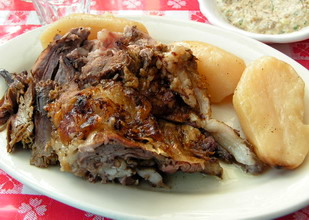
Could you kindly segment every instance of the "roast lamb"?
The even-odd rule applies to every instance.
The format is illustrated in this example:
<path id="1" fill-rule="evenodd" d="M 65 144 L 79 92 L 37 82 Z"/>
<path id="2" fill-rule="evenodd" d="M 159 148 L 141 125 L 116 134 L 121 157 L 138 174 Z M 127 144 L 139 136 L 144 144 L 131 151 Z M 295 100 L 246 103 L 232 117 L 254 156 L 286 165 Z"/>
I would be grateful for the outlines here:
<path id="1" fill-rule="evenodd" d="M 7 151 L 12 152 L 19 147 L 30 149 L 32 153 L 30 164 L 40 167 L 45 167 L 60 164 L 61 170 L 69 172 L 93 182 L 99 181 L 104 183 L 115 182 L 127 185 L 137 184 L 143 179 L 155 186 L 165 185 L 164 176 L 177 172 L 193 173 L 197 172 L 221 177 L 223 170 L 219 162 L 235 163 L 250 173 L 261 173 L 264 166 L 258 159 L 248 143 L 243 139 L 229 126 L 211 117 L 210 105 L 206 90 L 201 86 L 195 58 L 190 50 L 182 46 L 172 46 L 158 42 L 135 27 L 126 27 L 123 33 L 110 32 L 106 30 L 99 31 L 97 40 L 87 40 L 90 30 L 86 28 L 73 29 L 63 36 L 56 36 L 54 41 L 42 52 L 29 72 L 11 74 L 4 70 L 0 70 L 0 74 L 6 81 L 9 87 L 0 102 L 0 125 L 7 128 Z"/>

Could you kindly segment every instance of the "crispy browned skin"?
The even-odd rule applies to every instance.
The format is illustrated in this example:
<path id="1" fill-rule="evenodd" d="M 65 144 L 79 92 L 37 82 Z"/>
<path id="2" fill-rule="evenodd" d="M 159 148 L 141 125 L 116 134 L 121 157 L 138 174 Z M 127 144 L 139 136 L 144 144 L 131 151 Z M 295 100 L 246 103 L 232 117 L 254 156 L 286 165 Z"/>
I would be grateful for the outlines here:
<path id="1" fill-rule="evenodd" d="M 59 141 L 67 147 L 55 149 L 58 155 L 62 155 L 59 159 L 64 170 L 80 173 L 79 169 L 76 168 L 76 160 L 72 163 L 68 162 L 70 157 L 82 157 L 83 153 L 81 149 L 89 149 L 85 151 L 94 151 L 98 148 L 102 151 L 109 149 L 108 145 L 115 145 L 115 147 L 131 152 L 132 156 L 137 151 L 143 151 L 142 155 L 149 154 L 148 159 L 153 161 L 162 171 L 172 173 L 181 170 L 187 172 L 202 172 L 214 175 L 220 176 L 222 171 L 216 158 L 211 156 L 217 151 L 217 146 L 213 138 L 205 136 L 200 130 L 189 125 L 176 125 L 172 123 L 156 119 L 151 112 L 151 104 L 144 96 L 140 96 L 133 88 L 124 87 L 121 82 L 107 81 L 102 84 L 76 91 L 71 91 L 64 94 L 56 101 L 48 105 L 46 109 L 48 111 L 56 130 L 56 134 L 59 135 Z M 95 177 L 107 181 L 104 173 L 100 173 Z M 129 159 L 134 160 L 138 159 L 133 156 Z M 171 161 L 175 165 L 168 165 Z M 208 167 L 208 163 L 214 164 Z M 140 167 L 148 167 L 144 165 Z M 133 173 L 137 172 L 137 168 Z"/>

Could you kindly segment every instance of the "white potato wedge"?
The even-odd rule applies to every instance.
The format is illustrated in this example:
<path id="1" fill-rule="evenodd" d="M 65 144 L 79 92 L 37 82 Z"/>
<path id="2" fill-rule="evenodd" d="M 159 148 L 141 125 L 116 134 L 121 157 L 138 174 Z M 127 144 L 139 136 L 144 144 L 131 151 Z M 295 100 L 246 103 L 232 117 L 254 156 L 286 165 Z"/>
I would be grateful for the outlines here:
<path id="1" fill-rule="evenodd" d="M 91 27 L 91 32 L 88 39 L 97 39 L 97 32 L 103 30 L 101 29 L 106 29 L 110 31 L 117 32 L 123 32 L 125 26 L 137 26 L 138 29 L 146 33 L 148 33 L 144 25 L 138 22 L 130 20 L 123 18 L 115 17 L 109 14 L 100 15 L 84 14 L 71 14 L 73 15 L 66 16 L 51 24 L 43 31 L 40 38 L 43 48 L 46 48 L 49 43 L 53 41 L 54 37 L 58 34 L 63 35 L 69 31 L 73 28 L 82 27 Z"/>
<path id="2" fill-rule="evenodd" d="M 304 82 L 290 65 L 273 57 L 263 57 L 258 59 L 249 65 L 244 72 L 236 89 L 233 98 L 233 104 L 240 121 L 242 129 L 249 141 L 253 144 L 255 151 L 260 159 L 267 164 L 271 166 L 292 169 L 299 167 L 303 162 L 309 150 L 309 126 L 303 123 L 304 107 Z"/>
<path id="3" fill-rule="evenodd" d="M 192 50 L 193 55 L 197 57 L 198 72 L 203 80 L 203 85 L 207 90 L 209 94 L 211 102 L 216 103 L 220 102 L 226 97 L 233 93 L 246 66 L 243 60 L 235 55 L 215 46 L 203 42 L 193 41 L 184 41 L 180 42 L 175 42 L 172 44 L 178 45 L 182 45 Z"/>

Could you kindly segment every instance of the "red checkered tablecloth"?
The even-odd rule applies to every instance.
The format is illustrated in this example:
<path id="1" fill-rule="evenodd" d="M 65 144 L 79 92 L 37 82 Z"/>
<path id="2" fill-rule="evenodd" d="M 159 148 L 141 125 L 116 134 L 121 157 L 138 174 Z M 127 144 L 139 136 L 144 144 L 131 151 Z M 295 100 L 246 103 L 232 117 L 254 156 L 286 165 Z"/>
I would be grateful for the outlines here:
<path id="1" fill-rule="evenodd" d="M 42 219 L 92 219 L 97 220 L 106 218 L 74 208 L 56 201 L 33 190 L 19 182 L 0 169 L 0 219 L 25 219 L 29 220 Z M 207 18 L 199 11 L 199 5 L 197 0 L 112 0 L 108 1 L 92 0 L 91 9 L 91 13 L 103 13 L 107 11 L 114 14 L 135 15 L 142 14 L 151 15 L 166 16 L 186 20 L 190 20 L 207 23 Z M 0 45 L 13 38 L 23 33 L 41 26 L 32 5 L 31 1 L 13 0 L 0 0 Z M 301 42 L 286 44 L 273 44 L 271 46 L 281 51 L 309 69 L 309 39 Z M 278 219 L 282 220 L 300 220 L 309 219 L 309 205 L 301 210 Z"/>

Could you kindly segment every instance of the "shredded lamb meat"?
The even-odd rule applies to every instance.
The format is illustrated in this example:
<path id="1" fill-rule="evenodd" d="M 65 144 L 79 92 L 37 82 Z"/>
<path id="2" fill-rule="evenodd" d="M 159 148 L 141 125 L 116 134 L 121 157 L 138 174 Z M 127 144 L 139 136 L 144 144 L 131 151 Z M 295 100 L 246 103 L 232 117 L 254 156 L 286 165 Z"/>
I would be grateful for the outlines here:
<path id="1" fill-rule="evenodd" d="M 32 150 L 31 164 L 40 167 L 47 167 L 59 162 L 62 171 L 66 171 L 85 178 L 90 181 L 117 182 L 127 185 L 138 184 L 142 178 L 155 186 L 164 186 L 164 174 L 170 174 L 178 171 L 190 173 L 198 172 L 221 177 L 223 172 L 219 160 L 238 164 L 251 173 L 259 173 L 265 167 L 258 159 L 247 142 L 239 137 L 238 133 L 223 123 L 211 118 L 210 104 L 205 89 L 200 87 L 196 61 L 190 50 L 184 47 L 165 45 L 154 40 L 148 35 L 132 27 L 126 27 L 123 33 L 116 33 L 105 30 L 99 31 L 97 40 L 87 40 L 90 30 L 86 28 L 75 28 L 65 35 L 56 39 L 41 53 L 30 72 L 12 75 L 1 69 L 0 74 L 8 83 L 8 90 L 0 102 L 0 125 L 7 125 L 8 139 L 7 150 L 11 152 L 20 145 Z"/>

